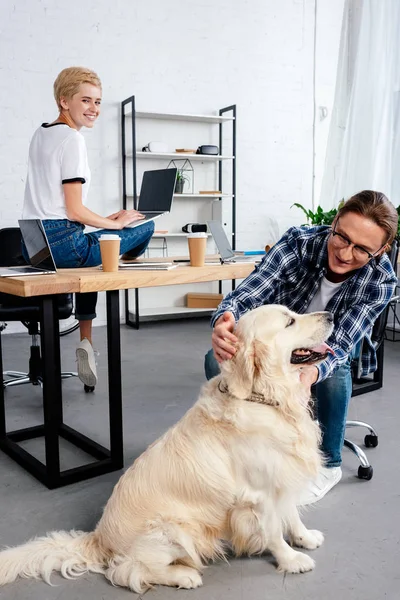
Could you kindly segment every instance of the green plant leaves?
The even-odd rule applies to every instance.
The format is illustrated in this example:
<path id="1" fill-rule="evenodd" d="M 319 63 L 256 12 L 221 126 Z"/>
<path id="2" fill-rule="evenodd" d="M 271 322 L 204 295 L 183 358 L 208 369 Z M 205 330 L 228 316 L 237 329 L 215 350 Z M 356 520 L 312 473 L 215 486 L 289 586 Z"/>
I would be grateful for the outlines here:
<path id="1" fill-rule="evenodd" d="M 308 210 L 302 205 L 298 203 L 294 203 L 291 207 L 296 207 L 302 210 L 305 214 L 307 218 L 308 224 L 315 225 L 331 225 L 337 213 L 338 209 L 334 208 L 329 211 L 324 211 L 322 207 L 318 206 L 315 212 Z"/>

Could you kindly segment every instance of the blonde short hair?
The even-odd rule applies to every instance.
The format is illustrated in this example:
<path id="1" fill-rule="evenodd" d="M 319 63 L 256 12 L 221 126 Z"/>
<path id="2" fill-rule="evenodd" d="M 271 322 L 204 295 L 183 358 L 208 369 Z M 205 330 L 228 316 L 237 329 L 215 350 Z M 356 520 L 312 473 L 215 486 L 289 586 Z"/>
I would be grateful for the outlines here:
<path id="1" fill-rule="evenodd" d="M 80 84 L 84 83 L 88 83 L 98 87 L 101 89 L 101 80 L 95 72 L 89 69 L 82 67 L 70 67 L 62 70 L 57 77 L 54 83 L 53 90 L 54 88 L 54 96 L 60 112 L 62 109 L 60 102 L 60 97 L 71 98 L 77 93 L 78 93 Z"/>

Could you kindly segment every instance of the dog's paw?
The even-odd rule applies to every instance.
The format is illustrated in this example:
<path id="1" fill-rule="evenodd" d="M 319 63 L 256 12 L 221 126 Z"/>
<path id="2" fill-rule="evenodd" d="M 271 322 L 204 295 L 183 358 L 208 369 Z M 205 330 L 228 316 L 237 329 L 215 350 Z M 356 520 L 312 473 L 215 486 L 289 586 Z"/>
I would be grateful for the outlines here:
<path id="1" fill-rule="evenodd" d="M 324 537 L 323 533 L 317 530 L 307 530 L 305 534 L 301 536 L 293 537 L 292 540 L 292 545 L 310 550 L 313 550 L 321 546 L 324 540 Z"/>
<path id="2" fill-rule="evenodd" d="M 291 557 L 280 562 L 278 566 L 278 572 L 297 573 L 301 573 L 313 570 L 315 566 L 315 562 L 312 558 L 305 554 L 301 552 L 294 552 Z"/>
<path id="3" fill-rule="evenodd" d="M 177 584 L 178 589 L 190 589 L 200 587 L 202 584 L 202 579 L 199 573 L 194 569 L 190 569 L 190 574 L 186 574 L 179 577 Z"/>

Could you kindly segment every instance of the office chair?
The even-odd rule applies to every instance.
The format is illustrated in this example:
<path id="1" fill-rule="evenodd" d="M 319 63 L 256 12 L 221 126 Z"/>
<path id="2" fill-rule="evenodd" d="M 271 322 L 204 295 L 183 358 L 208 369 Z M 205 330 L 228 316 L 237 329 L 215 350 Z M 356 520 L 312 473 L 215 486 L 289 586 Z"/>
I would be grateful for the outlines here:
<path id="1" fill-rule="evenodd" d="M 373 373 L 372 377 L 360 377 L 362 348 L 361 346 L 359 358 L 353 360 L 351 367 L 352 369 L 353 387 L 352 396 L 353 397 L 379 389 L 383 386 L 384 347 L 385 331 L 390 307 L 390 302 L 374 324 L 371 336 L 377 355 L 377 370 Z M 364 452 L 360 447 L 350 440 L 346 438 L 343 444 L 352 451 L 358 458 L 361 463 L 358 470 L 358 478 L 369 480 L 373 477 L 373 469 L 368 460 Z M 372 448 L 378 446 L 378 436 L 374 428 L 365 422 L 350 420 L 346 422 L 346 428 L 363 427 L 369 431 L 365 436 L 364 443 L 367 448 Z M 398 240 L 394 240 L 388 255 L 394 270 L 397 271 L 397 262 L 399 250 Z M 399 296 L 395 296 L 389 301 L 397 303 Z"/>
<path id="2" fill-rule="evenodd" d="M 3 387 L 7 387 L 31 383 L 35 385 L 42 385 L 42 372 L 39 329 L 40 313 L 39 304 L 34 297 L 23 298 L 3 293 L 0 293 L 0 335 L 10 321 L 21 321 L 27 328 L 32 340 L 30 349 L 29 372 L 11 371 L 3 371 Z M 21 235 L 20 228 L 13 228 L 0 229 L 0 267 L 26 265 L 21 250 Z M 68 319 L 72 313 L 73 307 L 72 294 L 57 295 L 59 319 Z M 62 378 L 68 378 L 77 376 L 76 372 L 62 372 Z"/>

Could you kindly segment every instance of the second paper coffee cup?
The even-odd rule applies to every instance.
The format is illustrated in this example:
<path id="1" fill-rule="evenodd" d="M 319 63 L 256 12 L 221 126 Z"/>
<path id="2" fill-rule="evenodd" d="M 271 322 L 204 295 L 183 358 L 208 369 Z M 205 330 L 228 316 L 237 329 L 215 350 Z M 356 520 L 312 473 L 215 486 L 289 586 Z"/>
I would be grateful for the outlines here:
<path id="1" fill-rule="evenodd" d="M 118 271 L 120 250 L 120 236 L 116 234 L 102 234 L 99 239 L 103 271 L 108 272 L 114 272 Z"/>
<path id="2" fill-rule="evenodd" d="M 204 266 L 205 262 L 206 249 L 207 239 L 207 234 L 203 232 L 199 232 L 197 233 L 189 233 L 187 237 L 188 241 L 190 261 L 190 265 L 196 267 Z"/>

